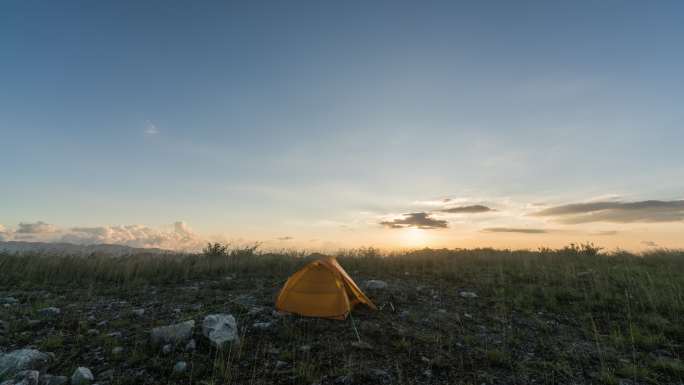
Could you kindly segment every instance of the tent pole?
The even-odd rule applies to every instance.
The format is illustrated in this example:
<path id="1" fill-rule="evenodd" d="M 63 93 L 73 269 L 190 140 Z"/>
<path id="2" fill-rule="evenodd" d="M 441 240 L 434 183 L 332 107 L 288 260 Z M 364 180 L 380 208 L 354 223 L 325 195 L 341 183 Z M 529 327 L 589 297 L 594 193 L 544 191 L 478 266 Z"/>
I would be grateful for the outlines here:
<path id="1" fill-rule="evenodd" d="M 360 336 L 356 327 L 353 318 L 352 313 L 350 310 L 349 315 L 353 329 L 354 330 L 359 343 L 361 343 L 362 342 Z"/>

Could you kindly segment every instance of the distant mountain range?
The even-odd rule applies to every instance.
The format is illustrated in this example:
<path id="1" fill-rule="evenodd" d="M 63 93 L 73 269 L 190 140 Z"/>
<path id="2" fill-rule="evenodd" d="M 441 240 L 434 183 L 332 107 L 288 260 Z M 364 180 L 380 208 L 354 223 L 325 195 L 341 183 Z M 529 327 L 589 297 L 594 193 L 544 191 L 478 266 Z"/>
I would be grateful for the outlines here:
<path id="1" fill-rule="evenodd" d="M 30 242 L 15 241 L 0 241 L 0 252 L 15 254 L 37 254 L 86 256 L 90 255 L 121 256 L 141 254 L 175 254 L 175 251 L 156 248 L 138 248 L 121 245 L 109 244 L 99 244 L 83 245 L 68 243 Z"/>

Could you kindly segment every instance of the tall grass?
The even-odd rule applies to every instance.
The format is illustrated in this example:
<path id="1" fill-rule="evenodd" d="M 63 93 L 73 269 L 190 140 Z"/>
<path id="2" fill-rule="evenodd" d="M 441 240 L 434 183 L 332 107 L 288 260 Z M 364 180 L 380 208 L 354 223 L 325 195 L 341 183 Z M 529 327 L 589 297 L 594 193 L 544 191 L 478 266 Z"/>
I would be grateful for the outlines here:
<path id="1" fill-rule="evenodd" d="M 390 287 L 385 293 L 373 293 L 378 305 L 389 303 L 411 309 L 410 315 L 426 321 L 441 307 L 459 317 L 435 329 L 416 326 L 388 345 L 384 335 L 362 330 L 363 337 L 398 358 L 395 375 L 399 382 L 412 382 L 416 374 L 406 364 L 414 361 L 413 353 L 430 351 L 450 357 L 456 371 L 496 370 L 524 378 L 550 378 L 550 383 L 565 383 L 581 368 L 598 372 L 596 383 L 615 384 L 618 377 L 657 384 L 679 383 L 684 376 L 680 358 L 684 353 L 684 251 L 660 250 L 637 254 L 622 251 L 604 252 L 592 245 L 572 245 L 561 249 L 516 250 L 472 249 L 427 249 L 389 253 L 371 249 L 342 250 L 336 254 L 340 263 L 357 281 L 372 278 L 388 280 Z M 127 289 L 150 284 L 172 284 L 195 280 L 216 280 L 206 287 L 243 288 L 223 277 L 255 277 L 240 282 L 279 282 L 319 255 L 300 252 L 260 252 L 257 248 L 228 249 L 214 245 L 200 254 L 170 255 L 96 256 L 0 255 L 0 289 L 87 288 Z M 214 361 L 201 375 L 222 380 L 246 379 L 236 358 L 244 352 L 240 350 Z M 298 361 L 293 353 L 287 360 L 300 377 L 313 380 L 332 370 L 326 362 L 304 357 Z M 281 332 L 294 353 L 299 346 L 321 339 L 321 333 L 306 334 L 306 329 L 293 320 L 285 322 Z M 245 338 L 245 354 L 261 357 L 271 340 Z M 412 318 L 404 320 L 392 311 L 373 313 L 385 325 L 414 325 Z M 492 346 L 478 328 L 481 324 L 502 338 L 502 346 Z M 457 293 L 462 290 L 473 290 L 480 296 L 477 300 L 461 300 Z M 589 353 L 567 353 L 583 343 L 593 347 Z M 525 355 L 531 346 L 545 354 L 532 359 Z M 332 343 L 330 356 L 339 357 L 338 343 Z M 62 343 L 57 337 L 44 342 L 52 347 Z M 470 348 L 466 354 L 454 344 L 458 341 Z M 258 376 L 256 366 L 249 370 L 252 380 Z M 256 284 L 249 289 L 258 292 L 262 286 Z"/>

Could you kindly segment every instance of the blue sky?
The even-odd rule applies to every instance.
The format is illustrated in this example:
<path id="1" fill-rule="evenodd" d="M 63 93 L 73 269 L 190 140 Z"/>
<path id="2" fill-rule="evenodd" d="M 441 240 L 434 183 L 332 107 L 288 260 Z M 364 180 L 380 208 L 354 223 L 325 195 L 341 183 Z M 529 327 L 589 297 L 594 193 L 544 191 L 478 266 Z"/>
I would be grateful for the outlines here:
<path id="1" fill-rule="evenodd" d="M 596 232 L 615 233 L 596 242 L 637 247 L 643 241 L 684 248 L 676 236 L 684 229 L 679 216 L 623 222 L 595 221 L 592 230 L 530 215 L 538 209 L 590 201 L 637 202 L 651 200 L 676 203 L 684 197 L 684 127 L 684 52 L 682 48 L 684 3 L 678 2 L 596 1 L 382 2 L 205 2 L 198 4 L 163 1 L 72 2 L 7 1 L 0 4 L 0 163 L 4 166 L 0 194 L 0 222 L 8 235 L 38 220 L 56 227 L 48 239 L 56 239 L 72 229 L 135 225 L 158 229 L 183 219 L 200 238 L 272 241 L 274 247 L 401 246 L 476 246 L 523 247 L 591 239 Z M 483 204 L 497 211 L 447 218 L 448 229 L 389 228 L 378 224 L 413 212 L 430 212 L 435 219 L 446 214 L 433 209 L 440 200 L 442 206 Z M 558 233 L 490 233 L 491 228 L 563 230 Z"/>

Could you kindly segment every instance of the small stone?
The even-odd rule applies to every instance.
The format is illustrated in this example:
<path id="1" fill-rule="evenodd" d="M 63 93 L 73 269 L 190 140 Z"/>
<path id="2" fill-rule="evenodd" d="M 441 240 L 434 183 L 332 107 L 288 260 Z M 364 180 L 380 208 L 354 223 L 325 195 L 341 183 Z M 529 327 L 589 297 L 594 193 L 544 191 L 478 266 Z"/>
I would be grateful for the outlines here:
<path id="1" fill-rule="evenodd" d="M 371 350 L 374 348 L 368 342 L 362 341 L 356 341 L 351 343 L 351 345 L 356 348 L 362 350 Z"/>
<path id="2" fill-rule="evenodd" d="M 83 367 L 78 367 L 74 372 L 71 378 L 71 385 L 90 385 L 94 381 L 94 377 L 92 373 L 89 368 Z"/>
<path id="3" fill-rule="evenodd" d="M 300 347 L 299 350 L 303 352 L 309 352 L 311 350 L 311 346 L 309 345 L 304 345 Z"/>
<path id="4" fill-rule="evenodd" d="M 263 307 L 255 306 L 257 307 L 252 307 L 247 313 L 247 315 L 252 316 L 256 315 L 262 312 L 263 312 L 264 308 Z"/>
<path id="5" fill-rule="evenodd" d="M 122 332 L 113 332 L 106 335 L 111 338 L 115 338 L 117 339 L 122 337 Z"/>
<path id="6" fill-rule="evenodd" d="M 369 280 L 365 282 L 365 288 L 371 290 L 379 290 L 386 289 L 388 285 L 385 281 L 379 280 Z"/>
<path id="7" fill-rule="evenodd" d="M 459 292 L 460 297 L 465 298 L 478 298 L 478 296 L 476 293 L 468 291 L 463 291 Z"/>
<path id="8" fill-rule="evenodd" d="M 47 374 L 45 374 L 40 378 L 39 383 L 42 385 L 63 385 L 67 384 L 69 380 L 68 377 L 64 376 L 55 376 Z"/>
<path id="9" fill-rule="evenodd" d="M 186 345 L 185 347 L 185 351 L 188 352 L 194 352 L 196 349 L 196 343 L 195 339 L 191 339 Z"/>
<path id="10" fill-rule="evenodd" d="M 171 344 L 167 344 L 162 347 L 162 353 L 166 355 L 170 354 L 173 350 L 173 348 Z"/>
<path id="11" fill-rule="evenodd" d="M 96 329 L 89 329 L 87 332 L 87 334 L 91 336 L 95 336 L 99 335 L 99 331 Z"/>
<path id="12" fill-rule="evenodd" d="M 265 330 L 269 329 L 272 325 L 272 323 L 270 322 L 257 322 L 252 325 L 254 329 L 261 330 Z"/>
<path id="13" fill-rule="evenodd" d="M 106 320 L 104 320 L 100 322 L 96 325 L 99 327 L 104 327 L 108 325 L 108 321 Z"/>
<path id="14" fill-rule="evenodd" d="M 28 370 L 17 373 L 14 379 L 16 385 L 38 385 L 40 374 L 40 372 L 36 370 Z"/>
<path id="15" fill-rule="evenodd" d="M 184 361 L 180 361 L 176 363 L 173 368 L 173 372 L 177 374 L 181 374 L 185 372 L 187 369 L 187 363 Z"/>
<path id="16" fill-rule="evenodd" d="M 59 316 L 61 313 L 61 309 L 60 309 L 56 307 L 49 307 L 38 310 L 38 315 L 45 318 L 53 318 Z"/>
<path id="17" fill-rule="evenodd" d="M 287 362 L 278 360 L 280 361 L 276 361 L 275 365 L 275 369 L 278 370 L 285 368 L 288 365 Z"/>
<path id="18" fill-rule="evenodd" d="M 113 369 L 109 369 L 99 373 L 97 377 L 102 381 L 104 380 L 105 381 L 111 380 L 114 376 L 114 371 Z"/>
<path id="19" fill-rule="evenodd" d="M 179 344 L 191 339 L 195 324 L 194 320 L 190 320 L 184 322 L 172 325 L 153 328 L 151 332 L 151 342 L 156 345 L 167 344 Z"/>
<path id="20" fill-rule="evenodd" d="M 374 368 L 368 370 L 368 375 L 377 383 L 391 383 L 391 378 L 390 374 L 386 371 L 381 369 Z"/>
<path id="21" fill-rule="evenodd" d="M 132 309 L 132 314 L 138 317 L 142 317 L 145 313 L 145 309 L 143 308 Z"/>
<path id="22" fill-rule="evenodd" d="M 280 352 L 280 350 L 276 348 L 269 348 L 266 352 L 269 354 L 274 355 L 278 355 Z"/>
<path id="23" fill-rule="evenodd" d="M 255 305 L 257 301 L 255 297 L 251 295 L 247 294 L 240 294 L 232 301 L 246 307 L 251 307 Z"/>
<path id="24" fill-rule="evenodd" d="M 12 305 L 20 303 L 19 302 L 16 298 L 9 296 L 11 297 L 7 297 L 0 299 L 0 303 Z"/>
<path id="25" fill-rule="evenodd" d="M 111 352 L 114 355 L 119 355 L 123 353 L 124 352 L 124 348 L 120 346 L 116 346 L 118 347 L 114 347 Z"/>

